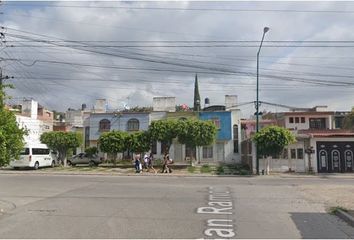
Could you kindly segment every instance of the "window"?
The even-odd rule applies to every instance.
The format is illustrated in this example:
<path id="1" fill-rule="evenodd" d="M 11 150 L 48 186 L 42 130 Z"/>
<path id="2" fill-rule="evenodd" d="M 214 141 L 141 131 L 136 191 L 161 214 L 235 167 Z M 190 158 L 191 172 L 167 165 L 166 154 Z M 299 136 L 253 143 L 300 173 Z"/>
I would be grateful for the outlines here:
<path id="1" fill-rule="evenodd" d="M 294 118 L 292 117 L 289 118 L 289 123 L 294 123 Z"/>
<path id="2" fill-rule="evenodd" d="M 284 159 L 288 159 L 288 149 L 286 148 L 285 150 L 284 148 L 281 154 L 281 157 Z"/>
<path id="3" fill-rule="evenodd" d="M 335 123 L 335 128 L 339 129 L 343 128 L 344 122 L 344 117 L 335 117 L 335 121 L 334 119 Z"/>
<path id="4" fill-rule="evenodd" d="M 295 117 L 295 123 L 299 123 L 299 117 Z"/>
<path id="5" fill-rule="evenodd" d="M 157 154 L 157 141 L 153 141 L 152 143 L 151 150 L 152 154 Z"/>
<path id="6" fill-rule="evenodd" d="M 99 124 L 99 131 L 101 132 L 105 132 L 110 131 L 110 124 L 111 124 L 109 120 L 105 119 L 104 119 L 100 121 Z"/>
<path id="7" fill-rule="evenodd" d="M 203 157 L 204 159 L 209 158 L 213 158 L 213 146 L 203 146 Z"/>
<path id="8" fill-rule="evenodd" d="M 33 148 L 32 150 L 32 154 L 35 155 L 48 155 L 50 151 L 49 149 L 39 148 Z"/>
<path id="9" fill-rule="evenodd" d="M 326 128 L 326 124 L 324 123 L 326 123 L 325 118 L 311 118 L 309 119 L 310 123 L 310 129 L 324 129 Z"/>
<path id="10" fill-rule="evenodd" d="M 233 128 L 234 144 L 234 153 L 238 153 L 239 151 L 238 143 L 239 139 L 238 132 L 238 125 L 234 125 Z"/>
<path id="11" fill-rule="evenodd" d="M 301 117 L 301 123 L 305 123 L 305 117 Z"/>
<path id="12" fill-rule="evenodd" d="M 88 147 L 89 147 L 89 139 L 90 131 L 90 127 L 85 127 L 85 148 Z"/>
<path id="13" fill-rule="evenodd" d="M 127 130 L 130 131 L 138 131 L 139 129 L 139 120 L 137 119 L 130 119 L 127 124 Z"/>
<path id="14" fill-rule="evenodd" d="M 290 149 L 291 160 L 292 159 L 296 159 L 296 149 Z"/>
<path id="15" fill-rule="evenodd" d="M 304 152 L 302 148 L 298 148 L 297 151 L 297 158 L 299 159 L 303 159 L 304 157 Z"/>
<path id="16" fill-rule="evenodd" d="M 24 148 L 20 153 L 20 155 L 29 155 L 29 148 Z"/>
<path id="17" fill-rule="evenodd" d="M 217 128 L 218 129 L 222 128 L 221 127 L 220 120 L 219 118 L 213 118 L 211 119 Z"/>

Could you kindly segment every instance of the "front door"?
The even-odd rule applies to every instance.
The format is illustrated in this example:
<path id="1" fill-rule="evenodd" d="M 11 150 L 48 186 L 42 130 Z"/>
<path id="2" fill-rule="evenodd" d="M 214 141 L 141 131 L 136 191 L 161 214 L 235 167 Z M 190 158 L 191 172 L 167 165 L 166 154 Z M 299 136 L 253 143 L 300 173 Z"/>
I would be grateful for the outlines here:
<path id="1" fill-rule="evenodd" d="M 354 146 L 354 142 L 342 141 L 336 141 L 326 142 L 317 142 L 317 160 L 318 172 L 327 172 L 331 173 L 331 172 L 335 173 L 342 172 L 354 172 L 354 161 L 353 156 Z"/>

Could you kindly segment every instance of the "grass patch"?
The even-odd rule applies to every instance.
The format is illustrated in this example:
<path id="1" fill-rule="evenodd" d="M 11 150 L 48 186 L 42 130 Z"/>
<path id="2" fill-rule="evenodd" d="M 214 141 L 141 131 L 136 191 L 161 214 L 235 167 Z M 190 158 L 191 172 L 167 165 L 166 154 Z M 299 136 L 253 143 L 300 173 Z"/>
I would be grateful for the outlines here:
<path id="1" fill-rule="evenodd" d="M 211 173 L 212 171 L 211 167 L 210 166 L 206 164 L 207 165 L 202 165 L 201 169 L 200 167 L 200 172 L 203 173 Z"/>
<path id="2" fill-rule="evenodd" d="M 216 174 L 219 175 L 250 175 L 251 173 L 249 166 L 242 164 L 221 164 L 223 165 L 219 165 L 216 169 Z"/>
<path id="3" fill-rule="evenodd" d="M 334 207 L 330 207 L 328 211 L 329 213 L 333 215 L 335 214 L 340 210 L 345 211 L 343 212 L 348 212 L 348 209 L 344 208 L 345 207 L 336 206 Z"/>
<path id="4" fill-rule="evenodd" d="M 189 166 L 187 169 L 189 173 L 194 173 L 196 171 L 196 167 L 192 166 Z"/>
<path id="5" fill-rule="evenodd" d="M 216 170 L 216 173 L 219 175 L 224 174 L 224 167 L 220 165 L 219 165 Z"/>

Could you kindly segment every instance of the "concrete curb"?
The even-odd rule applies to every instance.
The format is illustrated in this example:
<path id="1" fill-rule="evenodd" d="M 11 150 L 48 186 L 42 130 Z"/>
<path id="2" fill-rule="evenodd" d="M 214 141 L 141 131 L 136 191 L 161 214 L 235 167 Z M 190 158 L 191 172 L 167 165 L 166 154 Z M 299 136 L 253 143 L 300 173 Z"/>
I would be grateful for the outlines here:
<path id="1" fill-rule="evenodd" d="M 61 171 L 63 172 L 58 172 L 52 171 L 54 172 L 47 171 L 49 172 L 33 171 L 22 171 L 24 172 L 18 171 L 4 170 L 0 170 L 0 174 L 15 175 L 28 175 L 26 174 L 33 175 L 64 175 L 81 176 L 79 175 L 86 176 L 95 176 L 93 175 L 100 176 L 125 176 L 146 177 L 146 176 L 153 177 L 222 177 L 220 178 L 228 177 L 245 178 L 256 177 L 253 175 L 219 175 L 197 174 L 186 174 L 182 173 L 180 174 L 176 173 L 162 174 L 164 173 L 150 174 L 141 174 L 131 173 L 109 172 L 74 172 L 76 171 L 70 172 Z"/>
<path id="2" fill-rule="evenodd" d="M 346 212 L 342 210 L 338 209 L 335 213 L 336 217 L 337 216 L 346 222 L 350 225 L 354 227 L 354 217 L 349 214 Z"/>

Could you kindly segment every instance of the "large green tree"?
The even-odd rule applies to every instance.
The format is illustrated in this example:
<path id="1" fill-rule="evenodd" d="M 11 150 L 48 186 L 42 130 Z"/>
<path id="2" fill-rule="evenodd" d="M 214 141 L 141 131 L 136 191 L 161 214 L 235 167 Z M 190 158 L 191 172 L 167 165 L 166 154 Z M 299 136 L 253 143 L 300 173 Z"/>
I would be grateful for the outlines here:
<path id="1" fill-rule="evenodd" d="M 253 139 L 257 145 L 258 151 L 259 154 L 265 157 L 276 155 L 280 154 L 284 148 L 285 147 L 290 144 L 295 142 L 296 140 L 294 135 L 288 130 L 284 128 L 276 126 L 270 126 L 260 130 L 260 131 L 253 136 Z"/>
<path id="2" fill-rule="evenodd" d="M 109 154 L 113 156 L 113 159 L 115 165 L 116 163 L 116 158 L 117 154 L 126 150 L 127 149 L 126 142 L 127 134 L 126 132 L 118 131 L 114 130 L 110 132 L 106 132 L 101 135 L 98 140 L 99 147 L 101 151 Z"/>
<path id="3" fill-rule="evenodd" d="M 67 154 L 69 149 L 74 149 L 80 146 L 82 142 L 82 137 L 79 133 L 69 132 L 46 132 L 41 135 L 40 140 L 42 143 L 46 144 L 49 148 L 53 150 L 58 151 L 59 155 L 59 159 L 63 162 L 64 166 L 67 166 Z"/>
<path id="4" fill-rule="evenodd" d="M 178 132 L 177 136 L 179 142 L 186 145 L 190 147 L 194 147 L 206 146 L 211 144 L 215 141 L 217 132 L 217 128 L 213 122 L 209 121 L 205 121 L 192 119 L 186 120 L 180 120 L 177 125 Z"/>
<path id="5" fill-rule="evenodd" d="M 149 134 L 147 131 L 143 131 L 141 132 L 135 132 L 128 135 L 125 142 L 128 150 L 133 152 L 136 153 L 141 153 L 149 151 L 151 147 L 151 142 Z"/>
<path id="6" fill-rule="evenodd" d="M 8 164 L 10 160 L 18 158 L 20 153 L 24 146 L 24 142 L 23 138 L 28 132 L 24 129 L 20 129 L 16 121 L 16 118 L 14 114 L 8 110 L 4 109 L 5 108 L 0 108 L 0 167 Z"/>
<path id="7" fill-rule="evenodd" d="M 157 141 L 164 142 L 166 145 L 166 149 L 162 150 L 166 153 L 168 153 L 173 140 L 173 139 L 177 137 L 178 130 L 177 127 L 177 121 L 175 120 L 160 120 L 156 121 L 153 121 L 150 125 L 148 131 L 150 135 L 152 141 Z"/>

